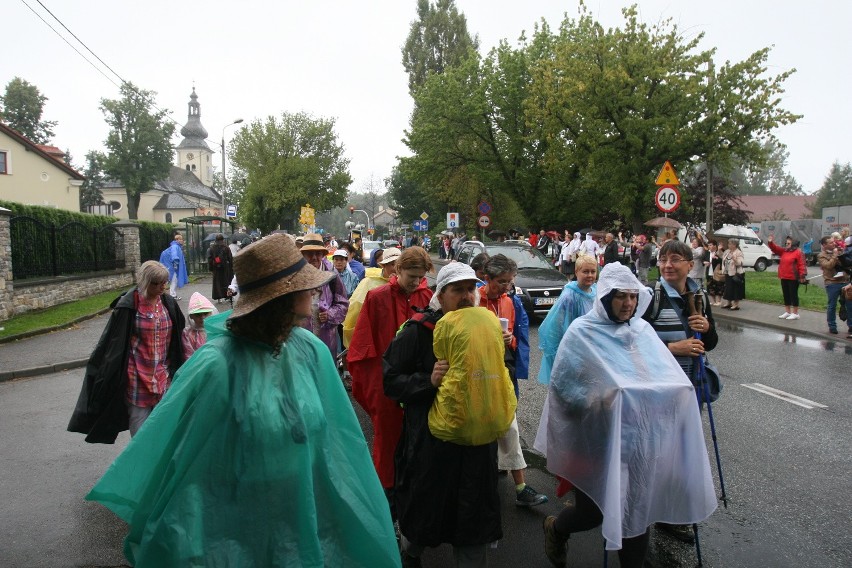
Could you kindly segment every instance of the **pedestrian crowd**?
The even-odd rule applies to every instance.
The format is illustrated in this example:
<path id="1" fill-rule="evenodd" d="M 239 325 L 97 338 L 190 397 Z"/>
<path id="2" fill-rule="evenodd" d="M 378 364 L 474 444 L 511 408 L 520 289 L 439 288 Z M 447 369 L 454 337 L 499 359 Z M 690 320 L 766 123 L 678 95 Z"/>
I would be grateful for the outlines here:
<path id="1" fill-rule="evenodd" d="M 511 475 L 515 505 L 534 508 L 549 499 L 527 483 L 517 417 L 518 381 L 530 378 L 529 318 L 513 288 L 518 267 L 508 256 L 480 254 L 468 265 L 450 260 L 436 275 L 434 289 L 426 282 L 435 267 L 422 245 L 374 250 L 363 260 L 356 245 L 312 233 L 297 238 L 279 233 L 242 246 L 217 237 L 208 254 L 214 301 L 236 298 L 233 309 L 220 314 L 213 301 L 196 292 L 189 300 L 188 324 L 175 300 L 187 277 L 178 234 L 159 259 L 141 264 L 134 288 L 113 301 L 111 317 L 90 359 L 68 430 L 84 433 L 88 443 L 114 443 L 119 431 L 130 430 L 131 442 L 87 495 L 129 523 L 124 552 L 134 566 L 238 565 L 243 566 L 421 566 L 425 549 L 449 543 L 458 567 L 486 567 L 489 546 L 503 537 L 498 476 Z M 720 383 L 708 387 L 714 369 L 708 357 L 718 342 L 712 307 L 736 310 L 744 294 L 742 253 L 732 238 L 725 249 L 697 235 L 686 244 L 669 235 L 657 246 L 641 234 L 626 242 L 622 235 L 565 232 L 563 240 L 542 230 L 528 241 L 572 277 L 538 329 L 542 362 L 536 378 L 549 389 L 533 444 L 558 480 L 557 497 L 573 493 L 571 504 L 543 520 L 544 554 L 554 566 L 566 566 L 571 534 L 600 527 L 608 550 L 617 550 L 623 567 L 644 565 L 652 525 L 684 542 L 694 542 L 696 525 L 714 513 L 716 501 L 701 416 L 719 394 Z M 828 237 L 819 258 L 829 297 L 828 325 L 836 332 L 833 303 L 852 309 L 852 290 L 841 247 Z M 798 313 L 796 289 L 802 274 L 796 244 L 789 239 L 781 253 L 786 319 Z M 374 438 L 369 448 L 344 385 L 370 418 Z M 438 255 L 450 259 L 465 237 L 437 239 Z M 652 261 L 661 271 L 658 282 L 647 281 Z"/>

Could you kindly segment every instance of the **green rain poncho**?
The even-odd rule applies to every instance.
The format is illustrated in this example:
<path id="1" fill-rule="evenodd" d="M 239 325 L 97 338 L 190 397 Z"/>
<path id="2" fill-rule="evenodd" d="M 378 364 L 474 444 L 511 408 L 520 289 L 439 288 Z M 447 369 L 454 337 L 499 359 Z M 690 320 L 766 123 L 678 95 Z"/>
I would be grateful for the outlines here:
<path id="1" fill-rule="evenodd" d="M 367 445 L 326 346 L 309 332 L 296 327 L 276 359 L 267 345 L 233 336 L 224 326 L 228 313 L 207 318 L 208 340 L 177 373 L 170 390 L 131 442 L 86 497 L 104 504 L 131 526 L 125 541 L 125 557 L 137 567 L 238 566 L 242 567 L 399 566 L 400 562 L 387 502 L 369 456 Z"/>

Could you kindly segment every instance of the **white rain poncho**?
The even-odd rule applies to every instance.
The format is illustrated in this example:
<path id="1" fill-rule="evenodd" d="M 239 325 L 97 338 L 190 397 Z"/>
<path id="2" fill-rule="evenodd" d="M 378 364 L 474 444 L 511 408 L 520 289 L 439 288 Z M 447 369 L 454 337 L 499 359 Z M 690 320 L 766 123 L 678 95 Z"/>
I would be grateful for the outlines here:
<path id="1" fill-rule="evenodd" d="M 699 412 L 693 388 L 676 361 L 649 324 L 635 314 L 627 324 L 611 321 L 602 300 L 614 289 L 630 289 L 640 291 L 637 314 L 643 314 L 653 298 L 626 267 L 618 264 L 608 264 L 601 272 L 594 308 L 590 313 L 574 321 L 563 337 L 555 361 L 548 396 L 546 422 L 544 414 L 534 448 L 546 455 L 548 470 L 568 480 L 592 499 L 603 513 L 602 532 L 609 550 L 620 549 L 622 539 L 642 535 L 653 522 L 687 524 L 704 520 L 716 509 L 716 501 Z"/>

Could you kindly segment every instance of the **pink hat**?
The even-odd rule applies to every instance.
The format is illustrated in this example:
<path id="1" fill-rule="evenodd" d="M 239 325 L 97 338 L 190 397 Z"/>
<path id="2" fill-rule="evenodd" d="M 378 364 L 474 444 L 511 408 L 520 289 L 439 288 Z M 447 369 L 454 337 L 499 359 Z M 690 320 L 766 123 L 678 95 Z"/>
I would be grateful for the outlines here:
<path id="1" fill-rule="evenodd" d="M 194 292 L 190 298 L 188 306 L 188 314 L 196 314 L 216 311 L 213 305 L 205 296 L 198 292 Z"/>

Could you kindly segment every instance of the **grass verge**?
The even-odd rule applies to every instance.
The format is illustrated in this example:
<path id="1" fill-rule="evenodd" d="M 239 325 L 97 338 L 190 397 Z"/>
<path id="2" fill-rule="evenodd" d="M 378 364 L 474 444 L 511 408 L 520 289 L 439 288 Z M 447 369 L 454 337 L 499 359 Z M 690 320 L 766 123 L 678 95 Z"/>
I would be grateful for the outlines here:
<path id="1" fill-rule="evenodd" d="M 105 292 L 79 300 L 37 311 L 26 313 L 12 318 L 4 322 L 0 322 L 0 327 L 4 328 L 0 333 L 0 339 L 26 334 L 41 330 L 67 326 L 78 320 L 95 314 L 109 307 L 110 303 L 125 289 L 118 289 Z"/>

